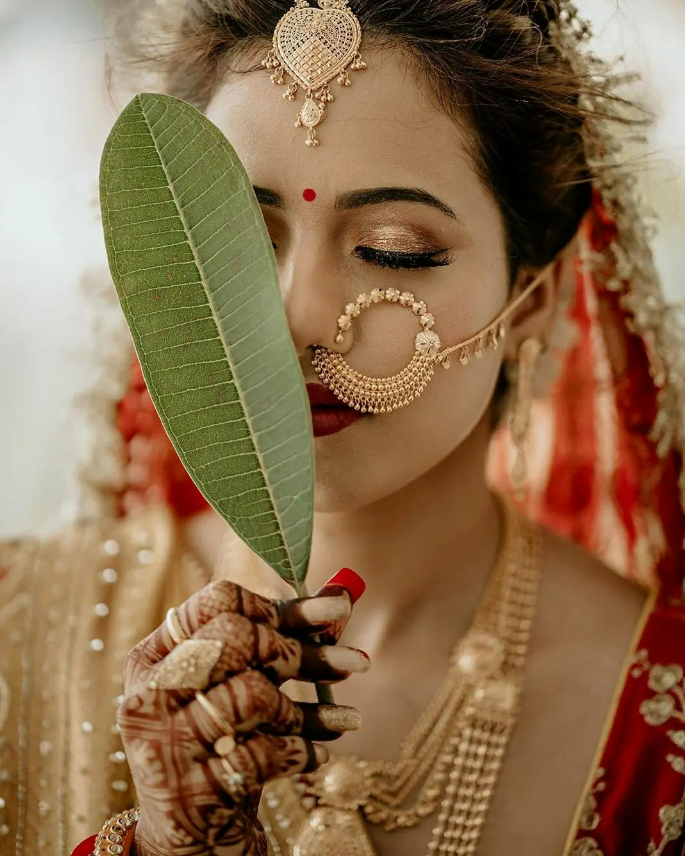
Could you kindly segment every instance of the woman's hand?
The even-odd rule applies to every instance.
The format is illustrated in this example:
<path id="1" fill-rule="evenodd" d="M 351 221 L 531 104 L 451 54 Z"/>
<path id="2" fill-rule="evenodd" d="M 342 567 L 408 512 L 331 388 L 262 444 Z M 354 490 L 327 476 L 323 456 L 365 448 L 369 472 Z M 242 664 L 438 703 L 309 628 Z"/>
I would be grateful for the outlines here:
<path id="1" fill-rule="evenodd" d="M 169 856 L 199 854 L 238 856 L 266 853 L 264 834 L 256 814 L 262 787 L 269 779 L 311 771 L 328 759 L 326 747 L 312 741 L 333 739 L 360 724 L 355 709 L 293 702 L 278 688 L 287 679 L 332 683 L 369 668 L 368 656 L 355 649 L 315 644 L 309 638 L 322 633 L 330 639 L 351 614 L 351 597 L 341 589 L 334 589 L 336 596 L 319 596 L 301 600 L 271 601 L 226 581 L 212 582 L 177 609 L 178 629 L 190 639 L 175 645 L 166 622 L 129 652 L 125 668 L 125 697 L 118 710 L 118 721 L 137 793 L 141 816 L 136 832 L 137 856 Z M 222 721 L 235 732 L 236 744 L 229 737 L 219 744 L 223 760 L 214 748 L 217 740 L 227 734 Z M 198 701 L 197 689 L 203 690 L 205 698 Z M 208 714 L 206 699 L 214 708 Z"/>

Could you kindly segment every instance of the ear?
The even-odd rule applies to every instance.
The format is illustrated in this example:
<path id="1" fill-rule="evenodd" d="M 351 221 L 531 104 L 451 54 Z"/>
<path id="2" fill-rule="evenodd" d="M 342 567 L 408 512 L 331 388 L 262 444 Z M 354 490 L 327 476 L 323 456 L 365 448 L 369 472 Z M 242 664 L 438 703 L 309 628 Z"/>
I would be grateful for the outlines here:
<path id="1" fill-rule="evenodd" d="M 559 265 L 553 264 L 548 269 L 541 282 L 521 305 L 515 311 L 510 318 L 506 339 L 505 355 L 507 359 L 515 359 L 522 342 L 532 337 L 544 340 L 545 333 L 553 319 L 556 301 L 559 271 Z M 512 294 L 512 299 L 521 294 L 540 272 L 528 268 L 519 271 Z"/>

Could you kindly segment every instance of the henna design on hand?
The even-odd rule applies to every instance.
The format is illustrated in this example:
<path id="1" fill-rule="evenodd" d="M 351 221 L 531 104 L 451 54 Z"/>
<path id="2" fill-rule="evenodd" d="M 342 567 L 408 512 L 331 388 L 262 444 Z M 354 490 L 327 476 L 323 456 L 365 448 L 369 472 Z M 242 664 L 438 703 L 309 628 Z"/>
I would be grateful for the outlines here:
<path id="1" fill-rule="evenodd" d="M 337 680 L 356 668 L 354 655 L 336 650 L 335 657 L 305 639 L 320 629 L 305 616 L 330 611 L 331 624 L 349 609 L 332 597 L 328 606 L 306 607 L 302 601 L 271 601 L 223 580 L 206 586 L 178 608 L 177 616 L 185 633 L 192 639 L 218 639 L 224 646 L 212 672 L 205 695 L 236 731 L 238 742 L 227 757 L 228 765 L 240 775 L 240 789 L 226 779 L 226 767 L 213 750 L 218 728 L 190 690 L 154 689 L 154 675 L 174 646 L 165 623 L 129 652 L 125 666 L 125 697 L 118 710 L 118 721 L 141 807 L 141 819 L 135 834 L 138 856 L 198 856 L 206 854 L 225 856 L 259 856 L 266 853 L 266 842 L 256 814 L 260 789 L 271 778 L 312 770 L 326 759 L 326 749 L 311 740 L 338 736 L 325 723 L 343 721 L 324 711 L 319 715 L 316 705 L 300 705 L 287 698 L 278 687 L 291 677 Z M 305 641 L 293 638 L 294 627 Z"/>

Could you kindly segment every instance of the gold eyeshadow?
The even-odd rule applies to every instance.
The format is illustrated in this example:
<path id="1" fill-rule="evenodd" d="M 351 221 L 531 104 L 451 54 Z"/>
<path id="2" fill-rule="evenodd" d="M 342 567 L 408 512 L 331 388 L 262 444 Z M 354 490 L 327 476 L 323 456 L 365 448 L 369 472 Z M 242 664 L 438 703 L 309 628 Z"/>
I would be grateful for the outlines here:
<path id="1" fill-rule="evenodd" d="M 357 244 L 388 252 L 421 253 L 430 253 L 442 248 L 427 236 L 410 229 L 388 225 L 371 228 L 364 232 L 357 240 Z"/>

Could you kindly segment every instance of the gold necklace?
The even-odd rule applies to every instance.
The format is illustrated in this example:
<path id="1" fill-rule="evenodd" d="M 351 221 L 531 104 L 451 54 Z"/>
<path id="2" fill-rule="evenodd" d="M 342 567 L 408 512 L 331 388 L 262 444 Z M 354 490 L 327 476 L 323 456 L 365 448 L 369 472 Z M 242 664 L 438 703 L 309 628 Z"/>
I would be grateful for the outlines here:
<path id="1" fill-rule="evenodd" d="M 524 665 L 535 607 L 540 569 L 540 538 L 538 529 L 505 506 L 502 548 L 485 593 L 468 631 L 453 650 L 446 679 L 401 745 L 398 762 L 372 761 L 339 755 L 314 774 L 293 782 L 289 779 L 272 782 L 266 789 L 260 812 L 274 856 L 377 856 L 363 820 L 382 826 L 387 832 L 411 827 L 438 812 L 427 855 L 474 856 L 507 745 L 518 718 Z M 184 550 L 184 560 L 213 579 L 221 579 L 227 558 L 229 535 L 227 531 L 211 576 L 189 547 Z M 288 831 L 284 846 L 275 830 Z"/>
<path id="2" fill-rule="evenodd" d="M 540 567 L 540 540 L 537 528 L 506 508 L 503 545 L 497 565 L 467 634 L 455 647 L 446 679 L 402 744 L 398 762 L 369 761 L 348 756 L 335 757 L 326 765 L 297 784 L 302 807 L 307 807 L 298 830 L 287 840 L 294 856 L 376 856 L 363 820 L 380 825 L 387 831 L 411 827 L 437 812 L 437 817 L 426 855 L 474 856 L 510 736 L 518 718 L 526 653 L 534 614 Z M 268 819 L 265 827 L 275 853 L 284 853 L 273 837 L 274 826 Z M 279 809 L 280 802 L 274 791 L 266 798 L 266 812 Z M 283 819 L 285 804 L 274 815 L 280 826 L 290 825 L 291 818 Z"/>

